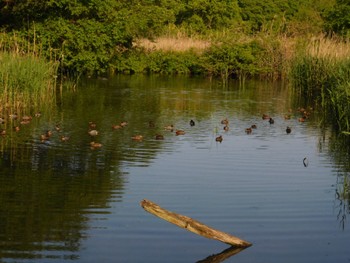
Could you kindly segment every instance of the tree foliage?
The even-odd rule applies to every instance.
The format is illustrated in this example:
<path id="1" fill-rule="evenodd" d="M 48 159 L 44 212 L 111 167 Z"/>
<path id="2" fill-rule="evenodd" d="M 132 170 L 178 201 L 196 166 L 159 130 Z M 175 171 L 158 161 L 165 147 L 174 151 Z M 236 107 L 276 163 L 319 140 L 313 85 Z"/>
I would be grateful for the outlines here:
<path id="1" fill-rule="evenodd" d="M 350 37 L 350 0 L 337 0 L 335 5 L 334 6 L 330 11 L 326 13 L 325 17 L 326 21 L 326 28 L 328 31 L 332 31 L 346 37 Z"/>
<path id="2" fill-rule="evenodd" d="M 116 64 L 124 56 L 129 54 L 134 38 L 153 38 L 166 33 L 169 28 L 179 28 L 190 34 L 206 34 L 219 31 L 226 31 L 234 34 L 238 33 L 255 34 L 261 32 L 292 35 L 297 34 L 317 33 L 321 32 L 325 16 L 327 29 L 346 35 L 350 27 L 350 7 L 349 0 L 202 0 L 80 0 L 6 0 L 0 2 L 0 26 L 3 32 L 12 32 L 21 35 L 32 43 L 40 43 L 42 53 L 49 57 L 54 53 L 60 58 L 62 68 L 76 72 L 89 73 L 103 73 L 111 67 L 118 68 Z"/>

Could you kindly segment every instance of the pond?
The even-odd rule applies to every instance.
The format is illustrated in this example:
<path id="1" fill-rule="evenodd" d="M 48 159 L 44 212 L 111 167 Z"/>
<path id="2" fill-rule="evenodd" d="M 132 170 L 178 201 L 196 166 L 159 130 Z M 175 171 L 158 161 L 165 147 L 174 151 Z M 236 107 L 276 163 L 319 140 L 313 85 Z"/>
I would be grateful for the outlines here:
<path id="1" fill-rule="evenodd" d="M 7 120 L 2 126 L 7 132 L 0 140 L 0 262 L 60 262 L 64 261 L 89 262 L 221 262 L 211 255 L 223 253 L 229 248 L 227 244 L 196 235 L 167 222 L 145 211 L 139 204 L 144 199 L 151 200 L 166 209 L 195 219 L 209 226 L 251 242 L 252 246 L 226 259 L 225 262 L 349 262 L 350 225 L 346 218 L 349 214 L 349 199 L 345 192 L 348 158 L 336 159 L 332 153 L 341 151 L 334 146 L 332 129 L 322 124 L 322 115 L 314 105 L 308 105 L 284 83 L 255 81 L 231 82 L 224 86 L 218 81 L 206 78 L 147 76 L 117 76 L 110 79 L 84 79 L 74 93 L 65 93 L 55 109 L 46 110 L 26 124 L 20 124 L 19 132 L 12 129 L 20 120 Z M 274 119 L 273 125 L 261 117 L 266 113 Z M 221 122 L 226 117 L 229 123 L 226 130 Z M 88 135 L 90 130 L 98 130 L 98 136 Z M 170 125 L 175 126 L 173 131 L 164 129 Z M 176 130 L 183 130 L 184 134 L 176 135 Z M 131 138 L 142 134 L 142 140 Z M 298 119 L 307 114 L 305 122 Z M 117 127 L 123 122 L 128 122 L 124 127 Z M 215 140 L 221 134 L 222 142 Z M 306 113 L 301 113 L 301 107 L 305 108 Z M 164 135 L 160 141 L 156 135 Z M 53 135 L 46 136 L 49 129 Z M 256 124 L 256 129 L 247 129 Z M 292 131 L 286 132 L 287 125 Z"/>

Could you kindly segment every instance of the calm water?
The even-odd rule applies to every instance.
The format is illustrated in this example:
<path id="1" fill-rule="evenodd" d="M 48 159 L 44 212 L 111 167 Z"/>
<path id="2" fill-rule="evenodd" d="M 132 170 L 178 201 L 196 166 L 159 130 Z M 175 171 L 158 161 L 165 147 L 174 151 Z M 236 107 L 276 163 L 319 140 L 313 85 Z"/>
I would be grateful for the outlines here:
<path id="1" fill-rule="evenodd" d="M 0 139 L 0 262 L 199 262 L 216 262 L 207 257 L 225 251 L 229 245 L 201 237 L 181 229 L 146 212 L 140 206 L 140 200 L 148 199 L 169 210 L 189 216 L 215 228 L 252 242 L 253 246 L 229 258 L 224 262 L 350 262 L 349 200 L 343 198 L 345 172 L 349 162 L 348 158 L 336 158 L 332 133 L 329 128 L 319 128 L 321 118 L 315 109 L 306 122 L 299 122 L 297 108 L 305 105 L 282 84 L 276 83 L 248 82 L 244 85 L 230 83 L 229 87 L 222 87 L 219 82 L 202 79 L 175 77 L 120 76 L 107 80 L 85 80 L 74 94 L 68 94 L 60 101 L 57 109 L 46 111 L 16 132 L 11 129 L 14 124 L 9 121 L 2 125 L 7 131 L 7 135 Z M 90 120 L 96 123 L 99 135 L 92 139 L 88 133 Z M 177 136 L 174 132 L 164 131 L 164 126 L 172 124 L 186 134 Z M 40 135 L 50 129 L 53 133 L 49 140 L 41 141 Z M 114 131 L 111 126 L 127 120 L 128 126 Z M 276 122 L 272 125 L 261 117 L 263 113 L 271 115 Z M 229 121 L 229 130 L 224 132 L 221 122 L 226 117 Z M 91 140 L 102 144 L 102 148 L 90 149 Z M 135 141 L 130 138 L 138 133 L 144 136 L 143 141 Z M 244 133 L 253 123 L 258 127 L 250 134 Z M 61 134 L 71 137 L 66 143 L 60 140 Z M 155 134 L 164 134 L 164 140 L 155 140 Z M 291 111 L 292 118 L 287 121 L 283 116 Z M 221 143 L 214 141 L 218 135 L 224 136 Z M 287 125 L 293 129 L 289 135 L 285 132 Z M 303 163 L 305 156 L 309 163 L 306 168 Z M 192 118 L 196 126 L 188 124 Z M 57 123 L 61 131 L 54 130 Z"/>

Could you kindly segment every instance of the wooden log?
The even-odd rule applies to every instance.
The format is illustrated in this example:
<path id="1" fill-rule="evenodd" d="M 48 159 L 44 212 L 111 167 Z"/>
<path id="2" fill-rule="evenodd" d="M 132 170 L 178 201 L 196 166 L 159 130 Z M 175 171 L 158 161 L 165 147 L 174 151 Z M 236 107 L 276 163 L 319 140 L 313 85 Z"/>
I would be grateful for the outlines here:
<path id="1" fill-rule="evenodd" d="M 207 238 L 217 240 L 236 247 L 248 247 L 252 245 L 251 243 L 243 240 L 239 238 L 217 230 L 205 225 L 200 222 L 189 217 L 171 212 L 162 208 L 156 204 L 148 200 L 141 201 L 141 206 L 148 212 L 156 216 L 176 225 L 189 231 Z"/>

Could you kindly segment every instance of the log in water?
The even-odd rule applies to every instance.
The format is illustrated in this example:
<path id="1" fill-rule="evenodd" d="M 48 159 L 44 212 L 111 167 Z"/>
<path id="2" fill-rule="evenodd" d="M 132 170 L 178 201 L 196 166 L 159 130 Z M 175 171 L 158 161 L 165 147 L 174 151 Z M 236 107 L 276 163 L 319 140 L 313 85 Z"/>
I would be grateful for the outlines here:
<path id="1" fill-rule="evenodd" d="M 148 212 L 156 216 L 176 225 L 189 231 L 207 238 L 217 240 L 236 247 L 243 247 L 243 248 L 251 246 L 252 244 L 237 237 L 228 234 L 218 230 L 212 228 L 198 221 L 186 216 L 174 213 L 162 208 L 158 205 L 148 200 L 141 201 L 141 206 Z"/>

